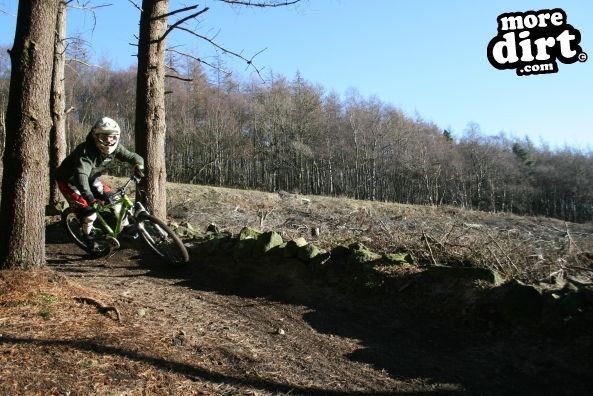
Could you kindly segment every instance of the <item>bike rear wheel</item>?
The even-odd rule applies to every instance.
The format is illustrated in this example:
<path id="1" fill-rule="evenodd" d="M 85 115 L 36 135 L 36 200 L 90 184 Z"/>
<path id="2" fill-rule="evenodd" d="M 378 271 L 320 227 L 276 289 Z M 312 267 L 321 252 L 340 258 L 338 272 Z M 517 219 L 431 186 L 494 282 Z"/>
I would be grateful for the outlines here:
<path id="1" fill-rule="evenodd" d="M 189 256 L 187 251 L 180 238 L 161 220 L 147 213 L 144 213 L 138 216 L 136 226 L 139 233 L 143 239 L 153 250 L 158 255 L 169 264 L 176 265 L 181 265 L 186 264 L 189 260 Z"/>
<path id="2" fill-rule="evenodd" d="M 85 243 L 81 227 L 81 222 L 76 212 L 72 208 L 67 208 L 62 212 L 61 219 L 61 223 L 63 227 L 67 232 L 72 241 L 82 249 L 94 257 L 105 257 L 111 253 L 113 249 L 112 243 L 104 237 L 99 237 L 95 238 L 99 249 L 93 250 Z"/>

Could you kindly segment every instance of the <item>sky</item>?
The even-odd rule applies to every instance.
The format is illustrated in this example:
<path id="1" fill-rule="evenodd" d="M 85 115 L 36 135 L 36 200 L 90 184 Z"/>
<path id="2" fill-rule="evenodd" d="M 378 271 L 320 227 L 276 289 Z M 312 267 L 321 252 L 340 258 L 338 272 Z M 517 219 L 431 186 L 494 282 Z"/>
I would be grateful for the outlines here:
<path id="1" fill-rule="evenodd" d="M 303 0 L 295 6 L 263 9 L 228 5 L 216 0 L 201 0 L 198 5 L 211 8 L 196 21 L 190 21 L 186 26 L 206 36 L 215 36 L 217 43 L 248 58 L 263 50 L 254 60 L 265 76 L 271 72 L 293 79 L 298 71 L 305 80 L 345 97 L 354 87 L 365 99 L 373 96 L 400 109 L 411 118 L 421 118 L 451 131 L 456 138 L 461 137 L 471 123 L 479 125 L 481 134 L 523 138 L 527 136 L 536 145 L 546 144 L 552 148 L 569 147 L 593 152 L 593 60 L 564 64 L 558 60 L 558 73 L 518 76 L 514 69 L 500 70 L 491 65 L 487 56 L 487 45 L 497 34 L 498 16 L 504 13 L 560 8 L 566 13 L 566 22 L 580 32 L 582 51 L 593 54 L 593 1 L 502 0 L 483 2 L 464 0 Z M 108 60 L 114 68 L 126 68 L 136 63 L 134 42 L 137 35 L 139 13 L 130 0 L 93 0 L 94 5 L 111 4 L 97 9 L 94 14 L 74 9 L 68 15 L 69 35 L 81 34 L 90 43 L 95 61 Z M 177 32 L 168 37 L 168 44 L 212 62 L 217 52 L 210 44 L 184 32 Z M 12 45 L 18 0 L 0 0 L 0 45 Z M 231 57 L 222 57 L 227 66 L 240 78 L 249 79 L 251 71 Z M 171 10 L 196 3 L 188 1 L 171 0 Z M 179 19 L 174 15 L 169 24 Z"/>

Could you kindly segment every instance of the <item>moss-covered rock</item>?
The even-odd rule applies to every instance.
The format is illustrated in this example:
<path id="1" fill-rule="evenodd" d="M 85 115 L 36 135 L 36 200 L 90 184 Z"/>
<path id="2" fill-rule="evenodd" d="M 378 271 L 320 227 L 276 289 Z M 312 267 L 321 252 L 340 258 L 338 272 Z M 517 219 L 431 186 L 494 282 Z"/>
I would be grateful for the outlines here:
<path id="1" fill-rule="evenodd" d="M 368 264 L 377 260 L 381 259 L 381 255 L 373 252 L 360 242 L 352 243 L 348 248 L 349 252 L 347 254 L 346 259 L 348 264 L 355 267 Z"/>
<path id="2" fill-rule="evenodd" d="M 289 258 L 293 258 L 297 257 L 299 249 L 304 246 L 307 245 L 307 241 L 302 237 L 300 237 L 293 240 L 287 242 L 286 246 L 284 250 L 284 257 Z"/>
<path id="3" fill-rule="evenodd" d="M 557 297 L 557 303 L 563 316 L 577 316 L 584 312 L 593 311 L 593 286 L 580 284 L 569 281 L 565 287 L 556 293 Z"/>
<path id="4" fill-rule="evenodd" d="M 498 272 L 490 269 L 469 267 L 460 267 L 440 266 L 436 266 L 430 267 L 425 271 L 425 275 L 437 281 L 454 280 L 477 281 L 479 280 L 488 282 L 496 286 L 503 283 L 503 279 Z"/>
<path id="5" fill-rule="evenodd" d="M 190 231 L 191 232 L 197 231 L 196 230 L 192 225 L 191 223 L 187 222 L 182 222 L 180 225 L 180 227 L 184 227 Z"/>
<path id="6" fill-rule="evenodd" d="M 409 253 L 405 252 L 399 253 L 392 253 L 383 255 L 383 259 L 387 265 L 398 265 L 411 264 L 415 264 L 416 262 L 415 258 Z"/>
<path id="7" fill-rule="evenodd" d="M 330 251 L 332 259 L 337 260 L 345 259 L 348 255 L 350 251 L 348 247 L 341 245 L 340 245 L 333 247 Z"/>
<path id="8" fill-rule="evenodd" d="M 206 234 L 203 239 L 208 252 L 210 253 L 219 254 L 227 252 L 231 250 L 235 246 L 236 241 L 230 233 L 217 233 L 215 234 Z"/>
<path id="9" fill-rule="evenodd" d="M 260 237 L 262 233 L 259 231 L 253 228 L 249 227 L 245 227 L 243 228 L 242 228 L 239 234 L 239 240 L 253 239 L 257 240 Z"/>
<path id="10" fill-rule="evenodd" d="M 247 238 L 245 239 L 239 239 L 234 246 L 233 251 L 233 255 L 235 259 L 245 259 L 250 258 L 253 254 L 255 247 L 257 243 L 257 239 L 251 238 Z"/>
<path id="11" fill-rule="evenodd" d="M 314 258 L 320 254 L 325 253 L 325 251 L 316 246 L 312 244 L 309 244 L 299 247 L 297 254 L 298 259 L 306 263 L 310 263 Z"/>
<path id="12" fill-rule="evenodd" d="M 273 247 L 266 252 L 265 257 L 268 261 L 269 262 L 274 262 L 276 263 L 281 261 L 284 257 L 284 251 L 287 244 L 288 243 L 284 242 L 281 244 Z"/>
<path id="13" fill-rule="evenodd" d="M 191 239 L 189 238 L 194 238 L 195 234 L 194 230 L 191 229 L 185 226 L 180 225 L 174 229 L 174 231 L 179 237 L 184 238 Z"/>
<path id="14" fill-rule="evenodd" d="M 206 233 L 211 233 L 218 234 L 220 231 L 217 225 L 213 223 L 211 223 L 207 226 L 206 231 Z"/>
<path id="15" fill-rule="evenodd" d="M 543 302 L 542 295 L 538 289 L 531 285 L 527 285 L 517 280 L 513 279 L 499 288 L 501 296 L 498 302 L 498 307 L 500 312 L 504 318 L 512 322 L 532 322 L 538 320 L 541 314 Z"/>
<path id="16" fill-rule="evenodd" d="M 254 248 L 253 254 L 255 258 L 261 257 L 267 253 L 274 248 L 283 244 L 283 240 L 280 234 L 274 231 L 270 231 L 264 233 L 260 235 Z"/>
<path id="17" fill-rule="evenodd" d="M 323 269 L 324 267 L 331 257 L 331 253 L 324 250 L 322 250 L 322 252 L 314 256 L 310 261 L 312 268 L 316 270 Z"/>

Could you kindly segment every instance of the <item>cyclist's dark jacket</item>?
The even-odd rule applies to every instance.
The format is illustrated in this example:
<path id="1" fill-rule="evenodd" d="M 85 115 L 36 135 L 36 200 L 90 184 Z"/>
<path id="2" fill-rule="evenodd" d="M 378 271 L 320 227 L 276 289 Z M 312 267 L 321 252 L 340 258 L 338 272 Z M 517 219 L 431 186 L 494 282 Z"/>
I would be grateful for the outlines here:
<path id="1" fill-rule="evenodd" d="M 103 154 L 97 148 L 91 131 L 87 136 L 86 141 L 75 148 L 73 152 L 68 155 L 59 166 L 56 171 L 56 179 L 59 181 L 64 181 L 78 188 L 83 198 L 90 202 L 94 199 L 90 186 L 95 179 L 105 173 L 108 169 L 114 158 L 134 165 L 138 164 L 142 169 L 144 166 L 144 161 L 141 156 L 128 150 L 123 145 L 119 144 L 114 152 L 110 154 Z"/>

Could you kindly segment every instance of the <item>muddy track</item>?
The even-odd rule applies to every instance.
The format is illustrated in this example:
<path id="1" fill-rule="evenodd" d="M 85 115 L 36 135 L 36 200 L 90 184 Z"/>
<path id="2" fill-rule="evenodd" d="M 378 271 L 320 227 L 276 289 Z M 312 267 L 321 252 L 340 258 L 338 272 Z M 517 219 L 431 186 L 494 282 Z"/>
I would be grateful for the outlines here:
<path id="1" fill-rule="evenodd" d="M 315 286 L 305 280 L 288 292 L 285 285 L 275 285 L 240 276 L 230 277 L 215 269 L 219 263 L 190 249 L 191 263 L 185 270 L 174 270 L 162 265 L 148 249 L 133 241 L 126 243 L 111 258 L 92 260 L 67 241 L 58 226 L 49 225 L 47 251 L 49 265 L 72 280 L 110 297 L 123 313 L 125 326 L 139 327 L 150 332 L 157 341 L 153 348 L 139 339 L 136 353 L 143 358 L 137 361 L 192 381 L 191 391 L 197 393 L 246 394 L 419 394 L 427 393 L 466 394 L 586 394 L 591 384 L 589 368 L 580 368 L 578 360 L 569 364 L 557 354 L 563 347 L 552 339 L 535 339 L 518 331 L 507 334 L 474 331 L 460 323 L 449 323 L 395 304 L 382 305 L 363 299 L 346 298 L 336 291 Z M 167 356 L 157 353 L 160 349 L 169 351 Z"/>

